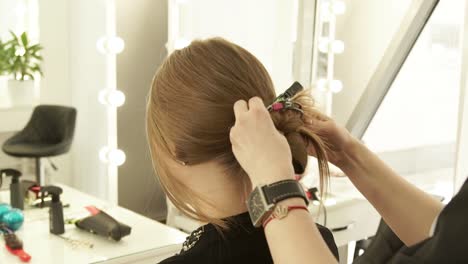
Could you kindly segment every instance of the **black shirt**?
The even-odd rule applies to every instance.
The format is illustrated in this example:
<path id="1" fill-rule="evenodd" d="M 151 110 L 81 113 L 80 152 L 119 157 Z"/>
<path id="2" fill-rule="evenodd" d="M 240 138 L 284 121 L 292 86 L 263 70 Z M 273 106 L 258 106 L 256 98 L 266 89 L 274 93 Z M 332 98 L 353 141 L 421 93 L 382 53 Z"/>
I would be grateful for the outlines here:
<path id="1" fill-rule="evenodd" d="M 354 261 L 355 264 L 378 264 L 382 263 L 403 264 L 423 263 L 434 264 L 438 263 L 449 264 L 463 264 L 468 263 L 468 179 L 459 191 L 440 213 L 433 236 L 422 241 L 414 245 L 407 247 L 391 230 L 385 223 L 381 223 L 378 231 L 370 246 L 363 255 Z"/>
<path id="2" fill-rule="evenodd" d="M 180 253 L 161 262 L 162 264 L 185 263 L 256 263 L 262 264 L 273 263 L 264 232 L 263 228 L 256 228 L 252 225 L 248 212 L 231 217 L 230 220 L 231 224 L 229 230 L 219 232 L 212 223 L 205 225 L 192 232 L 185 242 Z M 338 260 L 338 251 L 332 233 L 326 228 L 318 224 L 317 226 L 323 238 L 333 254 Z"/>

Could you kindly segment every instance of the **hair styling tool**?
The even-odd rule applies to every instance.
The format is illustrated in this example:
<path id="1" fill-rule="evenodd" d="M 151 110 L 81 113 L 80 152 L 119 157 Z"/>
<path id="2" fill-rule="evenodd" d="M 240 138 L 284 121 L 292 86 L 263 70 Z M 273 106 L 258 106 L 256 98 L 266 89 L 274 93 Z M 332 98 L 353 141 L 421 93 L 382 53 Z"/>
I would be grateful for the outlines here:
<path id="1" fill-rule="evenodd" d="M 23 250 L 23 244 L 21 240 L 16 236 L 16 234 L 3 223 L 1 224 L 0 225 L 0 231 L 2 231 L 5 242 L 5 246 L 6 248 L 10 253 L 19 257 L 21 261 L 25 262 L 29 262 L 31 258 L 31 256 Z"/>
<path id="2" fill-rule="evenodd" d="M 270 111 L 293 110 L 303 114 L 302 106 L 300 104 L 292 102 L 292 98 L 298 93 L 303 90 L 303 89 L 302 85 L 298 82 L 294 82 L 285 92 L 276 97 L 272 104 L 267 107 L 267 110 Z"/>
<path id="3" fill-rule="evenodd" d="M 82 219 L 75 221 L 75 225 L 79 228 L 92 233 L 107 237 L 116 241 L 120 241 L 122 237 L 129 235 L 131 232 L 131 227 L 119 222 L 115 219 L 103 211 L 96 208 L 92 206 L 85 207 L 92 215 Z"/>
<path id="4" fill-rule="evenodd" d="M 94 244 L 88 241 L 84 241 L 75 239 L 68 237 L 60 235 L 57 235 L 58 237 L 62 239 L 72 247 L 72 249 L 75 249 L 80 247 L 84 247 L 92 249 L 94 246 Z"/>
<path id="5" fill-rule="evenodd" d="M 10 203 L 12 207 L 17 208 L 23 210 L 24 208 L 24 193 L 21 187 L 21 184 L 19 180 L 22 174 L 20 171 L 13 169 L 2 169 L 4 170 L 0 170 L 0 179 L 4 174 L 8 177 L 12 177 L 11 183 L 10 186 Z"/>

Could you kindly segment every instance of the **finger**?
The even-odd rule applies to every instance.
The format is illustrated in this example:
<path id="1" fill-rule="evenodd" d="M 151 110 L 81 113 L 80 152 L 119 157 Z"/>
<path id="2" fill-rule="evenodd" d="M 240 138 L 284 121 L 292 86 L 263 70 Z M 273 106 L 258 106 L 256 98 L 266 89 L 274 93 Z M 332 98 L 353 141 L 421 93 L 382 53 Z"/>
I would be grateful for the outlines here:
<path id="1" fill-rule="evenodd" d="M 246 101 L 242 100 L 237 100 L 239 101 L 236 101 L 233 108 L 234 108 L 234 112 L 236 120 L 239 118 L 240 114 L 244 113 L 248 111 L 248 106 Z"/>
<path id="2" fill-rule="evenodd" d="M 254 97 L 250 99 L 248 103 L 249 110 L 254 110 L 267 111 L 265 106 L 261 98 L 257 97 Z"/>

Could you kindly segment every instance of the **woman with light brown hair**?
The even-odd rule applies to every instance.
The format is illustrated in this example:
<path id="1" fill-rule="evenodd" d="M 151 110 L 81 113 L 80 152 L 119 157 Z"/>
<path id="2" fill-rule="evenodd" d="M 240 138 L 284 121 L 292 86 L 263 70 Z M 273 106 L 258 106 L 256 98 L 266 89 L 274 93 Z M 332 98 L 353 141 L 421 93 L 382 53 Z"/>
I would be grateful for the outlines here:
<path id="1" fill-rule="evenodd" d="M 324 144 L 307 122 L 318 114 L 314 109 L 313 101 L 308 92 L 301 92 L 289 98 L 277 97 L 271 79 L 263 65 L 250 53 L 241 47 L 219 38 L 200 41 L 194 41 L 186 48 L 174 51 L 163 63 L 155 75 L 148 100 L 147 111 L 147 132 L 154 166 L 162 186 L 171 202 L 186 215 L 205 224 L 193 232 L 188 238 L 179 254 L 162 262 L 165 263 L 273 263 L 263 229 L 254 227 L 247 211 L 246 201 L 253 188 L 258 183 L 253 183 L 234 156 L 230 139 L 230 129 L 234 126 L 236 119 L 233 106 L 236 101 L 257 97 L 265 107 L 277 102 L 270 114 L 277 130 L 281 132 L 287 140 L 291 154 L 291 163 L 297 173 L 303 173 L 307 164 L 308 153 L 313 153 L 318 159 L 322 189 L 326 186 L 329 174 Z M 317 225 L 323 240 L 337 259 L 337 249 L 332 234 L 328 229 Z M 277 164 L 272 164 L 263 169 L 272 173 L 278 170 Z M 251 157 L 263 165 L 261 156 Z M 293 182 L 289 182 L 289 188 L 296 188 Z M 267 222 L 262 218 L 260 224 Z"/>

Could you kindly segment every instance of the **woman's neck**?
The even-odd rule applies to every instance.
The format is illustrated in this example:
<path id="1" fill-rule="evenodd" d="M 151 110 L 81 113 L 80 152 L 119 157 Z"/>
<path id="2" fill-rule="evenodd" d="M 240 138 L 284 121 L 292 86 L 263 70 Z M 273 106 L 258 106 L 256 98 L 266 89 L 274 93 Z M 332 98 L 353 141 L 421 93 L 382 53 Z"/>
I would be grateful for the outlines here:
<path id="1" fill-rule="evenodd" d="M 201 209 L 206 214 L 215 218 L 224 218 L 242 213 L 248 211 L 245 202 L 248 193 L 248 189 L 251 185 L 245 186 L 240 178 L 235 178 L 226 174 L 223 168 L 214 162 L 210 162 L 202 164 L 189 166 L 184 166 L 177 168 L 176 176 L 198 194 L 208 203 L 203 203 Z"/>

